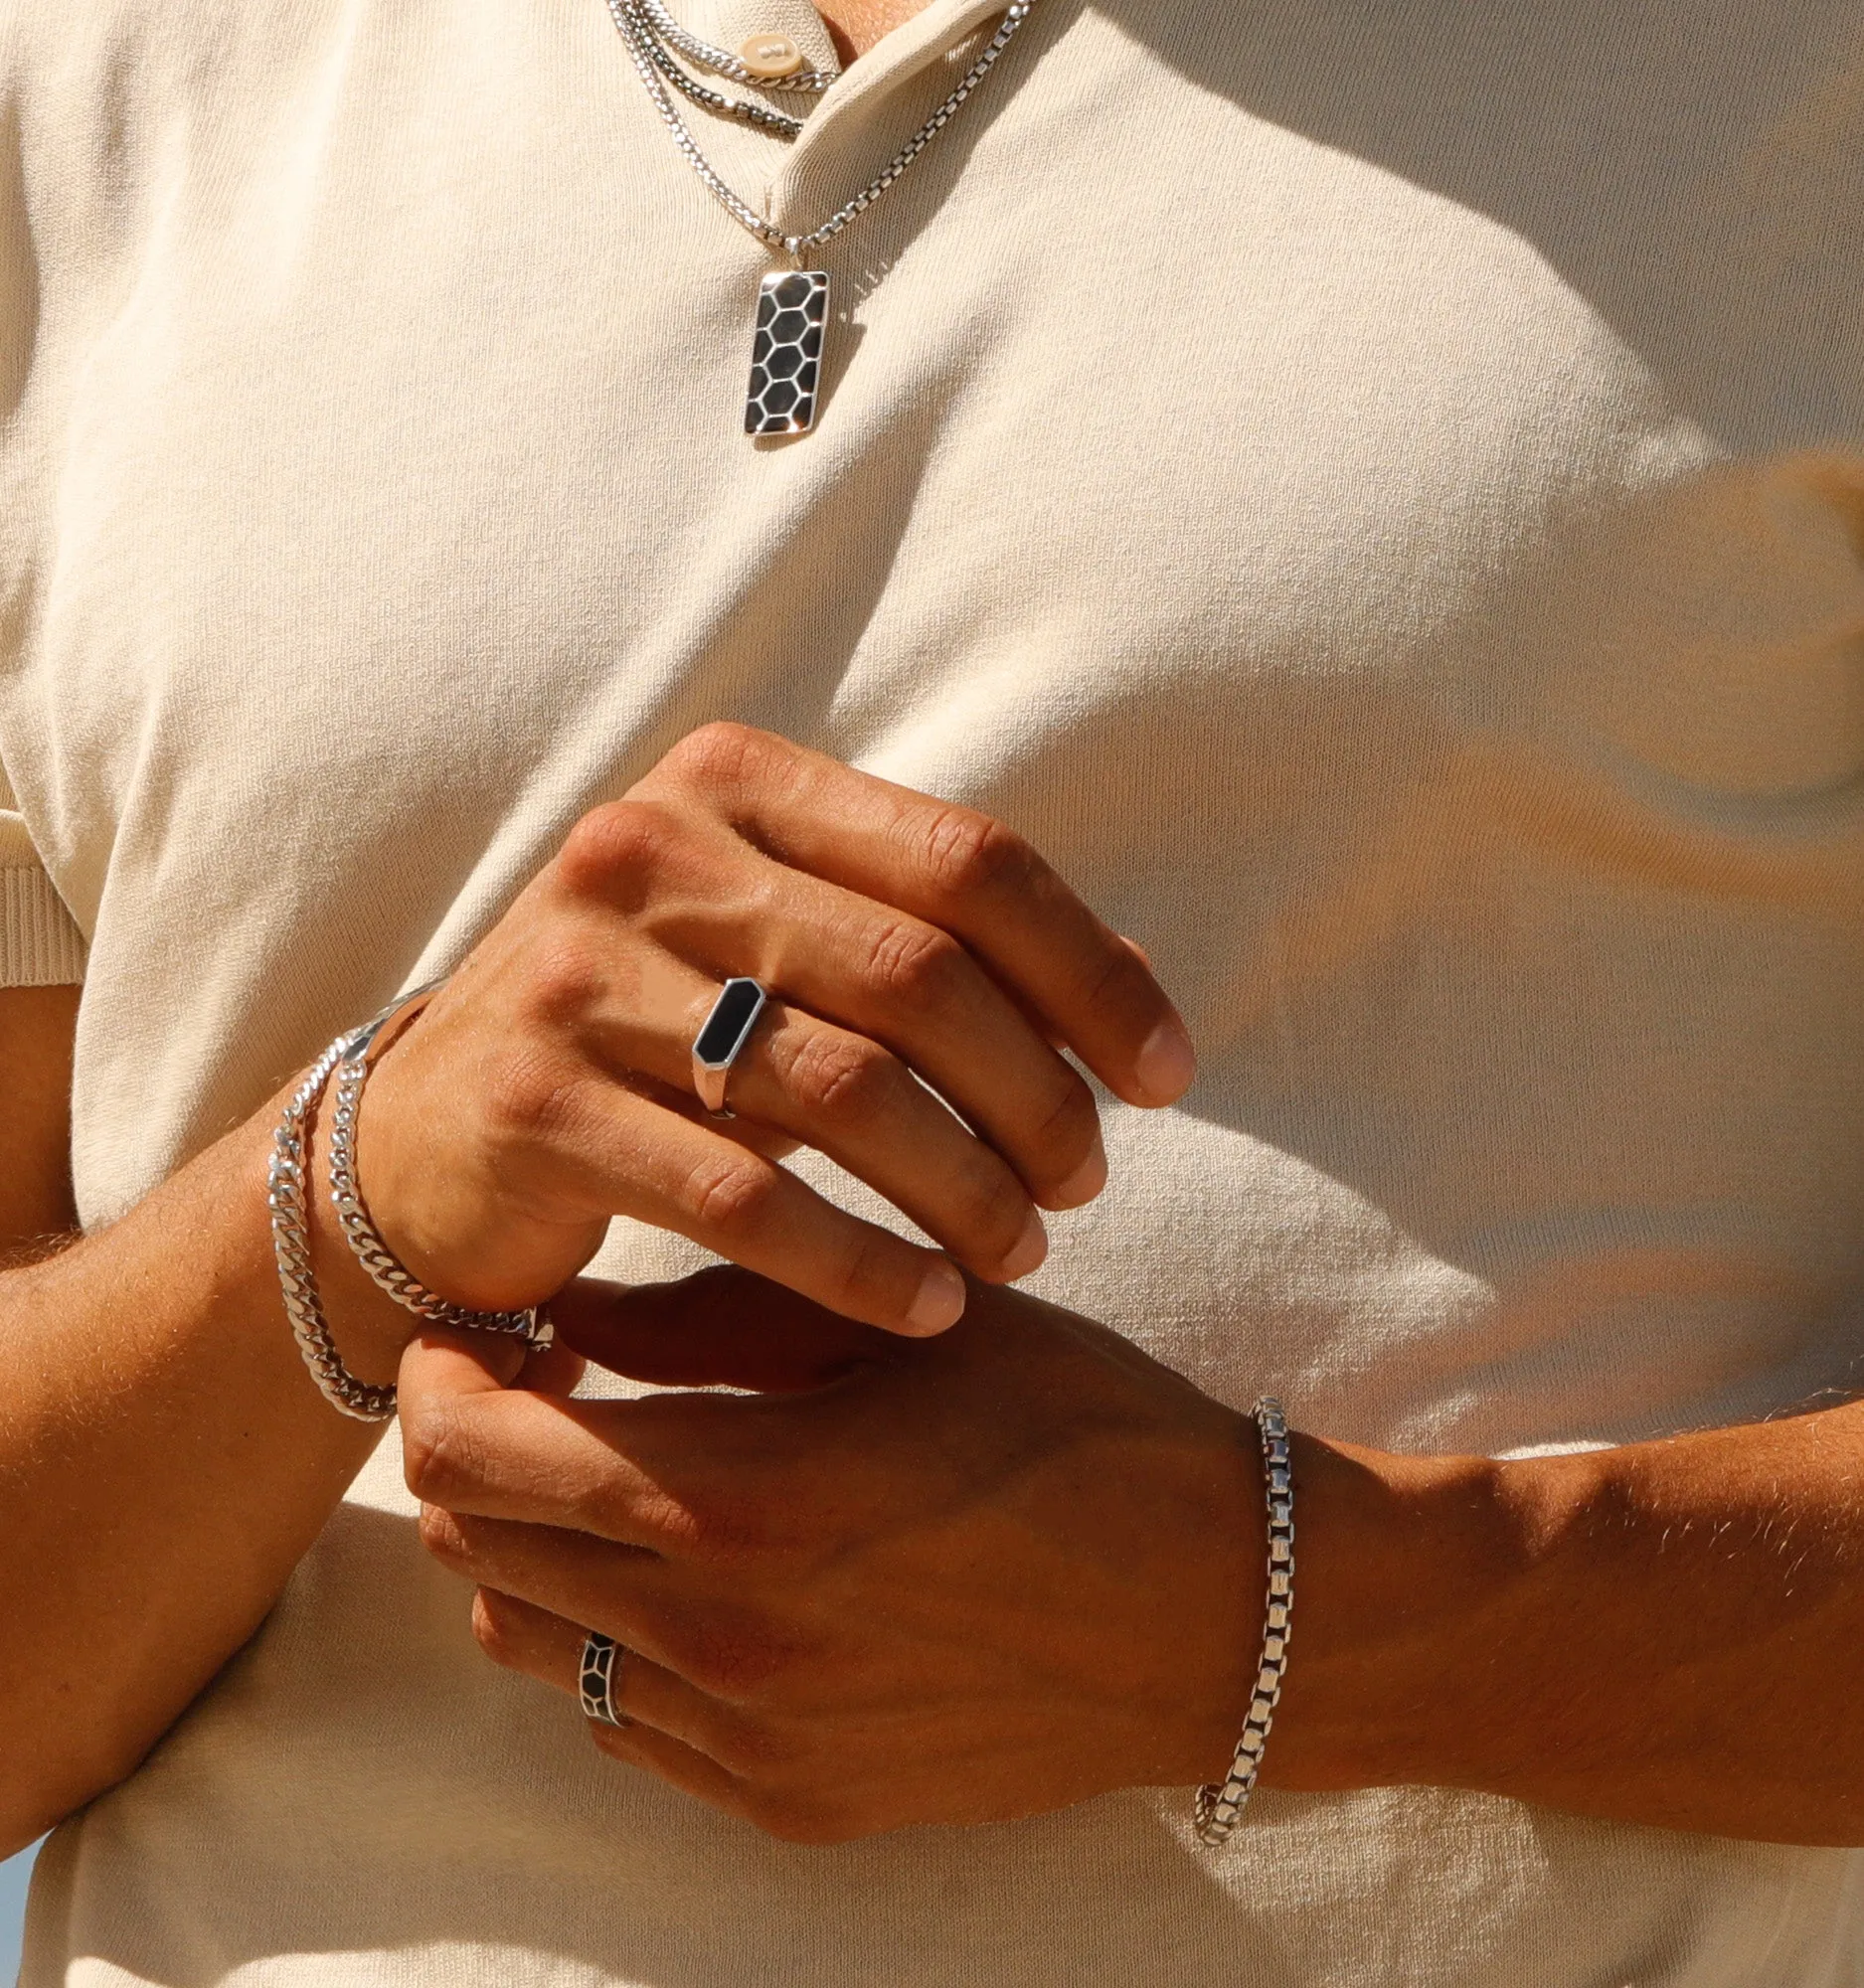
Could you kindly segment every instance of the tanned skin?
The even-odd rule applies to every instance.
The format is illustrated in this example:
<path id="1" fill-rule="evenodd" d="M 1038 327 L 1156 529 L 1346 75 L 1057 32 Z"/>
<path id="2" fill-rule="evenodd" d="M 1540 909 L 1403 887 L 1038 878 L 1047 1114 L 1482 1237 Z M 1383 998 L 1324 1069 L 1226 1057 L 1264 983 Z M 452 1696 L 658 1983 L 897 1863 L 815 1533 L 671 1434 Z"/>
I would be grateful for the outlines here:
<path id="1" fill-rule="evenodd" d="M 732 726 L 688 740 L 626 799 L 592 816 L 381 1064 L 364 1103 L 360 1163 L 387 1240 L 430 1284 L 471 1303 L 531 1302 L 565 1284 L 620 1209 L 681 1229 L 743 1266 L 636 1292 L 572 1281 L 555 1307 L 571 1349 L 682 1391 L 634 1403 L 570 1401 L 571 1354 L 520 1371 L 509 1342 L 429 1335 L 368 1284 L 315 1206 L 317 1263 L 346 1358 L 371 1380 L 400 1373 L 408 1468 L 429 1549 L 476 1586 L 473 1625 L 489 1657 L 567 1692 L 585 1626 L 624 1640 L 623 1731 L 592 1730 L 604 1749 L 777 1835 L 807 1842 L 1032 1813 L 1111 1787 L 1219 1779 L 1247 1706 L 1262 1613 L 1263 1512 L 1253 1426 L 1101 1326 L 1006 1288 L 1042 1251 L 1039 1209 L 1080 1205 L 1105 1178 L 1093 1104 L 1061 1042 L 1129 1104 L 1169 1103 L 1191 1076 L 1181 1028 L 1140 957 L 1002 827 Z M 1410 1782 L 1489 1790 L 1597 1816 L 1792 1844 L 1864 1844 L 1864 1405 L 1549 1460 L 1407 1457 L 1298 1437 L 1299 1575 L 1292 1661 L 1265 1782 L 1320 1790 Z M 280 1313 L 265 1227 L 264 1156 L 282 1090 L 118 1221 L 76 1241 L 67 1163 L 74 991 L 0 994 L 0 1313 L 9 1377 L 0 1421 L 0 1852 L 19 1846 L 128 1772 L 261 1619 L 376 1438 L 315 1393 Z M 733 1080 L 740 1120 L 720 1128 L 682 1087 L 681 1060 L 726 955 L 788 991 Z M 940 1246 L 911 1243 L 828 1209 L 774 1162 L 802 1138 L 864 1172 Z M 945 1116 L 911 1073 L 968 1080 L 948 1050 L 988 1034 L 990 1086 Z"/>

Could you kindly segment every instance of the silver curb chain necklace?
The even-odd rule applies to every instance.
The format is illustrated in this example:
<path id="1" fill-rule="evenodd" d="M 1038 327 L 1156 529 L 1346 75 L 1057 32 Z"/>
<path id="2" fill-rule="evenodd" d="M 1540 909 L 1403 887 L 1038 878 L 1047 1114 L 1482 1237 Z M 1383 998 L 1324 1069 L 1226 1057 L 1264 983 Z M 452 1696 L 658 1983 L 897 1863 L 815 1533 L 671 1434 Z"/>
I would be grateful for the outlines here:
<path id="1" fill-rule="evenodd" d="M 804 251 L 820 248 L 891 187 L 929 146 L 980 83 L 1027 18 L 1035 0 L 1013 0 L 996 31 L 954 88 L 893 159 L 867 186 L 807 234 L 787 234 L 758 213 L 727 185 L 705 157 L 682 117 L 671 89 L 710 109 L 791 138 L 802 131 L 801 121 L 763 105 L 726 96 L 689 77 L 672 52 L 736 83 L 817 92 L 834 79 L 829 72 L 797 70 L 782 76 L 762 76 L 742 59 L 708 45 L 679 26 L 661 0 L 604 0 L 628 54 L 663 123 L 707 190 L 746 231 L 786 257 L 791 266 L 763 274 L 758 294 L 745 431 L 752 436 L 804 433 L 812 427 L 816 415 L 829 288 L 828 272 L 804 266 Z"/>

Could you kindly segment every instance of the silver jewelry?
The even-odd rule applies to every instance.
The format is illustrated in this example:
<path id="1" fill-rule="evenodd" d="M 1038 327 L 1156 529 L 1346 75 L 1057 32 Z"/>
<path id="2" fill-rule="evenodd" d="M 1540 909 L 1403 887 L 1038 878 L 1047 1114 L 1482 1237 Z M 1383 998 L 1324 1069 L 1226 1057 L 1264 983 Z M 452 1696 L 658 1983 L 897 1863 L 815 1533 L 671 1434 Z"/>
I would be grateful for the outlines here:
<path id="1" fill-rule="evenodd" d="M 615 1706 L 613 1691 L 617 1672 L 627 1653 L 626 1648 L 604 1633 L 591 1630 L 586 1636 L 579 1663 L 579 1692 L 583 1713 L 592 1721 L 617 1729 L 631 1725 L 632 1721 Z"/>
<path id="2" fill-rule="evenodd" d="M 731 1068 L 745 1047 L 768 1000 L 768 992 L 757 979 L 736 976 L 725 983 L 694 1040 L 691 1055 L 694 1088 L 714 1118 L 728 1119 L 736 1116 L 725 1103 Z"/>
<path id="3" fill-rule="evenodd" d="M 1294 1531 L 1289 1435 L 1282 1406 L 1265 1396 L 1253 1408 L 1264 1459 L 1268 1516 L 1268 1588 L 1263 1649 L 1246 1722 L 1225 1783 L 1200 1786 L 1195 1801 L 1195 1828 L 1201 1843 L 1218 1848 L 1229 1838 L 1253 1792 L 1281 1688 L 1291 1627 Z"/>
<path id="4" fill-rule="evenodd" d="M 790 260 L 792 270 L 765 273 L 760 288 L 745 427 L 750 435 L 798 434 L 812 428 L 817 409 L 829 277 L 826 271 L 802 267 L 803 250 L 822 248 L 895 183 L 934 139 L 991 69 L 1029 15 L 1034 0 L 1013 0 L 998 28 L 957 84 L 909 141 L 868 185 L 807 234 L 788 234 L 755 210 L 727 185 L 703 154 L 669 92 L 660 35 L 720 74 L 732 74 L 709 61 L 725 54 L 687 37 L 674 38 L 661 24 L 664 7 L 649 15 L 650 0 L 604 0 L 635 69 L 670 135 L 706 188 L 740 226 Z M 732 115 L 750 115 L 721 98 L 719 102 Z M 690 97 L 702 86 L 676 85 Z M 710 103 L 717 91 L 696 99 Z"/>
<path id="5" fill-rule="evenodd" d="M 367 1383 L 348 1371 L 329 1329 L 312 1265 L 308 1216 L 309 1120 L 333 1071 L 356 1059 L 366 1059 L 392 1024 L 432 993 L 435 983 L 399 997 L 370 1022 L 338 1038 L 320 1055 L 288 1101 L 275 1128 L 267 1172 L 267 1206 L 283 1308 L 297 1344 L 319 1392 L 342 1413 L 363 1421 L 385 1421 L 397 1411 L 397 1388 Z M 523 1318 L 532 1323 L 532 1344 L 543 1344 L 550 1328 L 535 1326 L 535 1314 L 471 1314 L 456 1306 L 447 1322 L 467 1324 L 496 1317 Z M 349 1177 L 354 1182 L 354 1100 L 346 1130 Z M 410 1277 L 412 1288 L 431 1298 Z"/>
<path id="6" fill-rule="evenodd" d="M 663 77 L 690 99 L 719 114 L 729 115 L 790 139 L 799 136 L 804 127 L 802 120 L 750 100 L 731 98 L 691 78 L 660 41 L 650 35 L 645 38 L 644 45 L 652 61 Z"/>
<path id="7" fill-rule="evenodd" d="M 346 1053 L 351 1038 L 346 1036 L 329 1046 L 311 1068 L 286 1106 L 276 1129 L 268 1169 L 268 1205 L 274 1252 L 284 1309 L 301 1354 L 321 1394 L 342 1413 L 363 1421 L 383 1421 L 395 1413 L 397 1395 L 395 1387 L 370 1385 L 349 1372 L 331 1336 L 319 1296 L 311 1260 L 306 1194 L 308 1163 L 306 1125 L 331 1072 Z"/>
<path id="8" fill-rule="evenodd" d="M 347 1039 L 347 1050 L 335 1067 L 336 1085 L 329 1158 L 329 1186 L 332 1203 L 351 1250 L 376 1285 L 404 1308 L 428 1321 L 449 1326 L 524 1336 L 534 1346 L 547 1342 L 548 1326 L 540 1326 L 537 1309 L 486 1311 L 463 1306 L 429 1291 L 394 1254 L 374 1225 L 362 1193 L 357 1167 L 357 1128 L 364 1086 L 377 1059 L 432 995 L 437 982 L 412 992 Z"/>
<path id="9" fill-rule="evenodd" d="M 755 75 L 742 59 L 701 40 L 680 25 L 661 0 L 631 0 L 658 38 L 699 66 L 743 85 L 777 91 L 819 92 L 834 81 L 838 72 L 797 69 L 781 76 Z"/>

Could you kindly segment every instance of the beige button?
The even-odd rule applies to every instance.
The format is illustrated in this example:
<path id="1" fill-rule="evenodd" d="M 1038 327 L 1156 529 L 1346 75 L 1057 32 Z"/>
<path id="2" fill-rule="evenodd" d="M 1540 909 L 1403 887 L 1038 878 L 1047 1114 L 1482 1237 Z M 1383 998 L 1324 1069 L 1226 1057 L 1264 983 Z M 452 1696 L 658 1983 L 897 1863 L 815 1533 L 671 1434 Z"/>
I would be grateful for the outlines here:
<path id="1" fill-rule="evenodd" d="M 792 75 L 804 65 L 801 52 L 792 40 L 782 34 L 762 34 L 751 37 L 741 45 L 737 55 L 751 76 L 761 80 L 774 80 Z"/>

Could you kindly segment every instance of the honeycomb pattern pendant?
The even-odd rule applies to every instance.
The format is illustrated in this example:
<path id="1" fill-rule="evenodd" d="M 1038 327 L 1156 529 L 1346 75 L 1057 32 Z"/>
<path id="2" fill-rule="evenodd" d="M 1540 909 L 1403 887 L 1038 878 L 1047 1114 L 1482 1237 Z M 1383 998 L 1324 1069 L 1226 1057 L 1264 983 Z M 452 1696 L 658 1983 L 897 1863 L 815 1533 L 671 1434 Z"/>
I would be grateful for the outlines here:
<path id="1" fill-rule="evenodd" d="M 756 436 L 807 433 L 815 419 L 829 281 L 825 271 L 792 269 L 766 272 L 760 285 L 745 425 L 746 434 Z"/>

